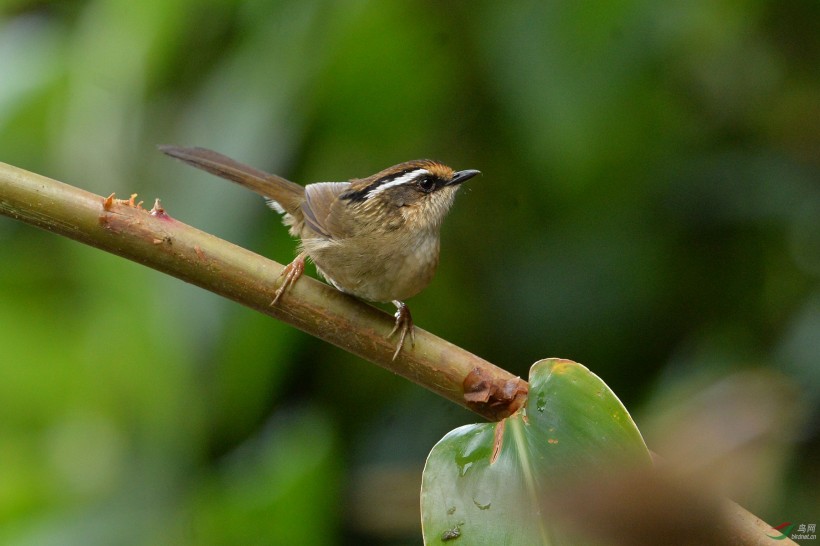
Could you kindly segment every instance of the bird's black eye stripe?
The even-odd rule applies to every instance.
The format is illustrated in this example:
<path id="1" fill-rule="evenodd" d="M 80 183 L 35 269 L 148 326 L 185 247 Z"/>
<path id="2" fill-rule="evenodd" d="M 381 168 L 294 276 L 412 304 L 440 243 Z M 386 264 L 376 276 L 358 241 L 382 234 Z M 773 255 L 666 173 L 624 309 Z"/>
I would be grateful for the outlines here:
<path id="1" fill-rule="evenodd" d="M 376 180 L 364 188 L 353 191 L 347 191 L 341 194 L 340 198 L 353 202 L 362 202 L 381 194 L 386 191 L 399 191 L 400 187 L 414 188 L 424 193 L 431 193 L 445 184 L 443 180 L 422 167 L 413 167 L 392 173 Z"/>
<path id="2" fill-rule="evenodd" d="M 418 169 L 415 168 L 408 168 L 391 174 L 382 178 L 376 180 L 369 185 L 357 191 L 350 191 L 346 192 L 339 197 L 354 202 L 360 202 L 366 200 L 371 193 L 379 187 L 391 182 Z"/>

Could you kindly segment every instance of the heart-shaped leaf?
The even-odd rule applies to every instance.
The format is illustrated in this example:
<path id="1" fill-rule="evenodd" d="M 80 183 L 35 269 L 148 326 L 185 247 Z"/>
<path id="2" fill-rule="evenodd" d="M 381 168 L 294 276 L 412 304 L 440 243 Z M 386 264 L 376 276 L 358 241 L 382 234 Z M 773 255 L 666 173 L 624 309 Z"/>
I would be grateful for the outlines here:
<path id="1" fill-rule="evenodd" d="M 445 543 L 479 545 L 526 545 L 583 544 L 580 539 L 564 535 L 544 505 L 544 500 L 556 495 L 573 479 L 580 479 L 627 461 L 633 464 L 651 466 L 650 455 L 638 430 L 625 408 L 603 381 L 583 366 L 568 360 L 548 359 L 537 362 L 531 369 L 529 399 L 523 411 L 499 422 L 468 425 L 450 432 L 431 451 L 424 470 L 422 489 L 422 522 L 425 545 Z"/>

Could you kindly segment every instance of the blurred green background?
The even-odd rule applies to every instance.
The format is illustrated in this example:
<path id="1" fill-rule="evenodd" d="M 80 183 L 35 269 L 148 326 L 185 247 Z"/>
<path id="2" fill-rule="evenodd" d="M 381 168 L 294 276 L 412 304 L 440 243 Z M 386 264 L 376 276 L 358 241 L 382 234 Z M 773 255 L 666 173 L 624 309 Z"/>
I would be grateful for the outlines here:
<path id="1" fill-rule="evenodd" d="M 265 204 L 250 192 L 170 160 L 154 149 L 160 143 L 206 146 L 302 183 L 364 176 L 401 161 L 425 156 L 485 173 L 462 191 L 443 230 L 441 267 L 431 287 L 410 302 L 417 324 L 523 377 L 539 358 L 558 356 L 582 362 L 604 379 L 629 407 L 652 448 L 669 458 L 696 445 L 710 473 L 725 480 L 721 490 L 769 522 L 819 523 L 820 345 L 820 2 L 763 0 L 490 2 L 251 0 L 6 0 L 0 4 L 0 160 L 104 195 L 160 197 L 169 215 L 284 263 L 293 258 L 295 245 Z M 0 218 L 0 544 L 420 544 L 418 491 L 425 455 L 446 431 L 479 418 L 382 370 L 275 321 L 154 271 L 6 218 Z"/>

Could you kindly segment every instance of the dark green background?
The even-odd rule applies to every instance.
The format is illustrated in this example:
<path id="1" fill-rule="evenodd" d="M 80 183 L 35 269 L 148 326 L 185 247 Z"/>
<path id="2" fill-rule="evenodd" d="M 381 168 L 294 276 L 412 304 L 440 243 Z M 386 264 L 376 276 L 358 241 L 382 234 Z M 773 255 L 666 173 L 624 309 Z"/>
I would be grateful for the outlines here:
<path id="1" fill-rule="evenodd" d="M 658 451 L 695 412 L 684 405 L 723 385 L 746 401 L 743 406 L 717 394 L 703 422 L 739 431 L 749 414 L 732 408 L 774 407 L 784 411 L 763 424 L 752 457 L 709 441 L 737 470 L 745 488 L 722 490 L 771 523 L 818 523 L 817 405 L 820 383 L 820 2 L 768 0 L 475 2 L 202 0 L 13 1 L 0 2 L 0 160 L 99 193 L 161 198 L 169 215 L 284 263 L 294 255 L 294 243 L 256 195 L 162 157 L 155 144 L 202 145 L 301 182 L 357 178 L 410 158 L 428 157 L 485 173 L 465 186 L 443 228 L 441 269 L 430 287 L 410 302 L 417 324 L 524 377 L 539 358 L 558 356 L 580 361 L 603 378 L 622 399 Z M 17 544 L 419 544 L 418 486 L 425 454 L 447 430 L 478 418 L 379 369 L 263 316 L 130 262 L 3 218 L 0 222 L 0 543 Z M 749 374 L 761 380 L 759 390 L 741 388 Z M 660 418 L 668 406 L 682 415 L 678 421 Z"/>

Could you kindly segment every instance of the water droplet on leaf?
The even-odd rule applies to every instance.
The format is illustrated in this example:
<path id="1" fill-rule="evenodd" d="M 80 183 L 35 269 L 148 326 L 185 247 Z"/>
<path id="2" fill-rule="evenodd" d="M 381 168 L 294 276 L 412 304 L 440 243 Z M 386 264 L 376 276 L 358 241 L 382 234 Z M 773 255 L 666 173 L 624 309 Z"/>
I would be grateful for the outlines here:
<path id="1" fill-rule="evenodd" d="M 536 403 L 536 407 L 537 411 L 542 412 L 546 409 L 546 395 L 543 390 L 538 392 Z"/>

